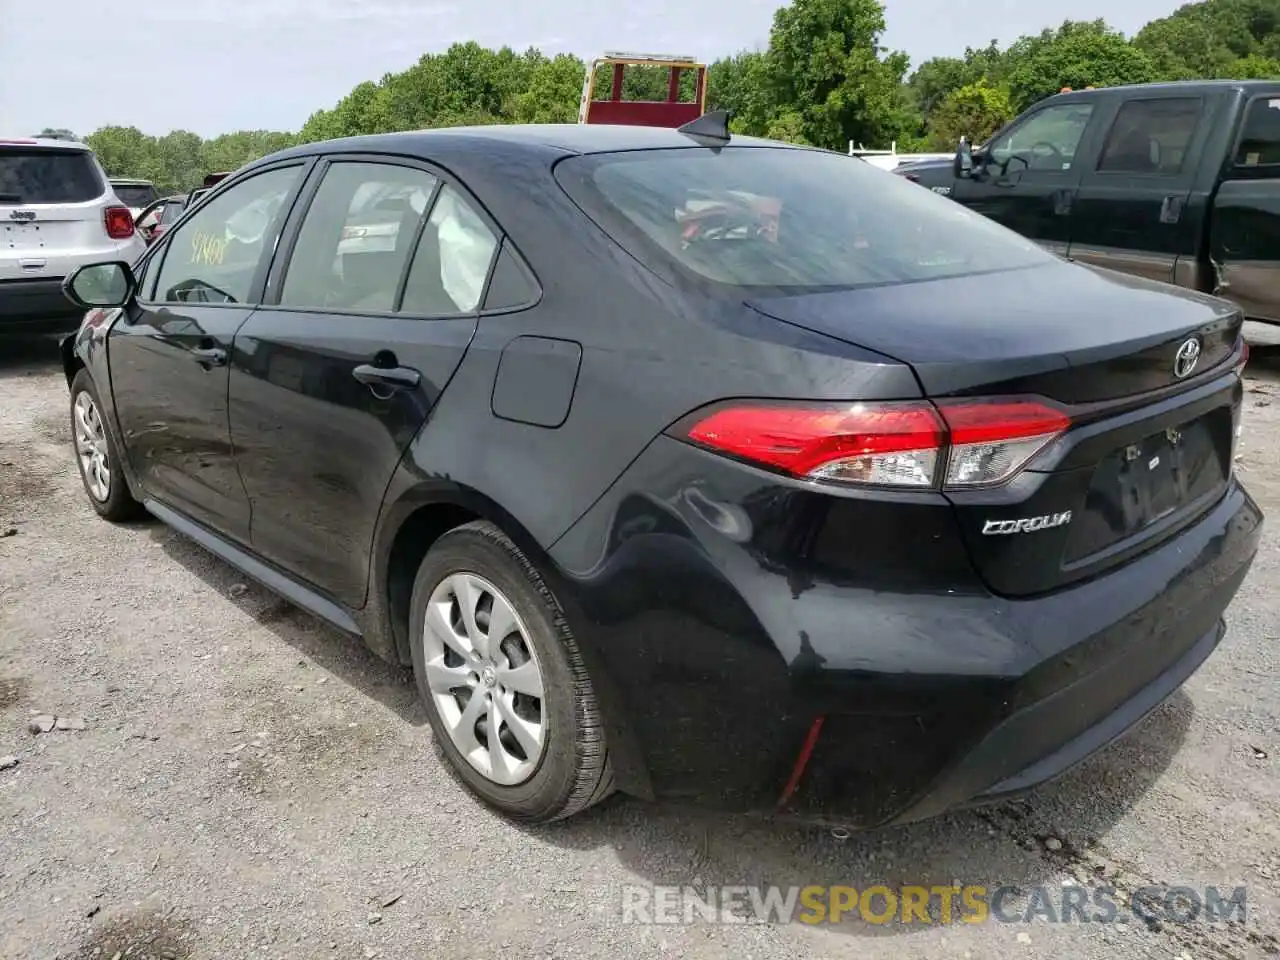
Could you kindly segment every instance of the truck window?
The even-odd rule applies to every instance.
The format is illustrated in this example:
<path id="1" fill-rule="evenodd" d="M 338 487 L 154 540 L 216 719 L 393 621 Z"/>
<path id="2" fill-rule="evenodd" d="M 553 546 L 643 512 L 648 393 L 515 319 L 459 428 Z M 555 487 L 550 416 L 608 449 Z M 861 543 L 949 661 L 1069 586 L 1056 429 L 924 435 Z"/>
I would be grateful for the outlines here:
<path id="1" fill-rule="evenodd" d="M 1070 169 L 1077 149 L 1090 120 L 1093 108 L 1091 103 L 1076 102 L 1049 106 L 1037 112 L 999 138 L 992 147 L 989 155 L 1009 173 L 1016 173 L 1022 170 L 1063 171 Z"/>
<path id="2" fill-rule="evenodd" d="M 1280 97 L 1262 97 L 1253 101 L 1247 110 L 1240 142 L 1235 159 L 1235 165 L 1239 167 L 1255 167 L 1280 164 Z"/>
<path id="3" fill-rule="evenodd" d="M 1098 172 L 1107 172 L 1154 175 L 1175 175 L 1181 172 L 1187 150 L 1202 111 L 1202 100 L 1193 97 L 1127 101 L 1121 108 L 1111 129 L 1097 166 Z"/>

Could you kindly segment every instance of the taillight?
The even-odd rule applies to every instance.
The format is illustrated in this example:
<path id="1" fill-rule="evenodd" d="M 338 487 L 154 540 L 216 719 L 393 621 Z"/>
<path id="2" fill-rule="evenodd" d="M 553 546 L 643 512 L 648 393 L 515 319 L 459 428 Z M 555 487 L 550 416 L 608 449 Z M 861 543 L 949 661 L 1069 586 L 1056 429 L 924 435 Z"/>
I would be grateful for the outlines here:
<path id="1" fill-rule="evenodd" d="M 1014 399 L 826 404 L 758 401 L 723 404 L 697 419 L 684 432 L 685 438 L 702 447 L 800 478 L 839 483 L 923 489 L 984 487 L 1006 482 L 1071 425 L 1068 416 L 1040 400 Z"/>
<path id="2" fill-rule="evenodd" d="M 1028 399 L 969 401 L 938 401 L 938 407 L 948 427 L 950 447 L 944 483 L 946 487 L 986 486 L 1006 482 L 1050 443 L 1070 427 L 1070 418 L 1060 411 L 1039 401 Z"/>
<path id="3" fill-rule="evenodd" d="M 132 214 L 127 207 L 119 206 L 106 207 L 104 214 L 104 222 L 106 231 L 109 238 L 117 240 L 129 239 L 134 233 L 135 227 Z"/>

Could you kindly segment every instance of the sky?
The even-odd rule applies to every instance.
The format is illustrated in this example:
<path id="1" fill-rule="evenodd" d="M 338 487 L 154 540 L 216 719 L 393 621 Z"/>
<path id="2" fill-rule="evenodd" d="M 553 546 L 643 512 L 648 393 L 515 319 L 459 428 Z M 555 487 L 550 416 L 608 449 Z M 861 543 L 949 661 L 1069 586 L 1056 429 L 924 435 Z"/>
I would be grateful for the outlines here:
<path id="1" fill-rule="evenodd" d="M 207 137 L 241 129 L 297 129 L 315 109 L 332 106 L 358 83 L 407 68 L 424 53 L 444 51 L 452 42 L 474 40 L 485 46 L 537 47 L 549 54 L 570 52 L 586 58 L 611 50 L 689 54 L 708 61 L 740 49 L 764 49 L 777 0 L 339 0 L 135 0 L 111 4 L 98 0 L 0 0 L 0 136 L 27 136 L 46 127 L 68 128 L 82 135 L 106 124 L 132 125 L 157 136 L 179 127 Z M 1019 0 L 887 0 L 885 45 L 908 52 L 914 63 L 998 40 L 1003 44 L 1063 20 L 1104 18 L 1129 36 L 1151 19 L 1169 14 L 1181 0 L 1074 0 L 1070 5 Z"/>

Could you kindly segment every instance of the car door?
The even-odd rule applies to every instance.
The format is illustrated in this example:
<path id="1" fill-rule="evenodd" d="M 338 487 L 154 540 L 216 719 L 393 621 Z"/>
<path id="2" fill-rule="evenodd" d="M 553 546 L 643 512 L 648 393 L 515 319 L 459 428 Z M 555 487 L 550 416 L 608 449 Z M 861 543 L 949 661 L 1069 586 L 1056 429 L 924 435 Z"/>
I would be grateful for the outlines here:
<path id="1" fill-rule="evenodd" d="M 1024 116 L 996 136 L 980 156 L 981 162 L 973 176 L 957 180 L 950 197 L 1060 254 L 1068 252 L 1072 207 L 1081 172 L 1076 156 L 1085 148 L 1096 106 L 1095 99 L 1049 103 Z"/>
<path id="2" fill-rule="evenodd" d="M 258 172 L 229 187 L 165 238 L 147 263 L 138 297 L 109 332 L 108 351 L 115 408 L 127 455 L 146 494 L 225 536 L 247 544 L 249 535 L 249 505 L 230 444 L 227 399 L 229 357 L 235 333 L 252 313 L 264 284 L 270 256 L 283 221 L 306 173 L 306 162 L 297 161 Z"/>
<path id="3" fill-rule="evenodd" d="M 1280 324 L 1280 90 L 1253 97 L 1244 109 L 1241 125 L 1232 148 L 1230 161 L 1214 199 L 1209 238 L 1209 257 L 1216 276 L 1212 279 L 1217 293 L 1238 303 L 1249 318 Z"/>
<path id="4" fill-rule="evenodd" d="M 1189 204 L 1211 124 L 1206 122 L 1207 104 L 1203 96 L 1146 96 L 1126 100 L 1119 105 L 1095 165 L 1083 173 L 1072 219 L 1070 258 L 1166 282 L 1174 282 L 1178 257 L 1195 258 L 1204 203 Z"/>
<path id="5" fill-rule="evenodd" d="M 271 271 L 265 305 L 253 314 L 236 335 L 230 379 L 231 435 L 252 509 L 251 543 L 258 554 L 346 606 L 358 609 L 364 603 L 373 531 L 385 490 L 401 457 L 461 361 L 475 330 L 483 293 L 501 234 L 460 186 L 429 166 L 392 158 L 351 156 L 332 158 L 313 174 L 308 203 L 300 205 L 288 228 L 289 242 Z"/>

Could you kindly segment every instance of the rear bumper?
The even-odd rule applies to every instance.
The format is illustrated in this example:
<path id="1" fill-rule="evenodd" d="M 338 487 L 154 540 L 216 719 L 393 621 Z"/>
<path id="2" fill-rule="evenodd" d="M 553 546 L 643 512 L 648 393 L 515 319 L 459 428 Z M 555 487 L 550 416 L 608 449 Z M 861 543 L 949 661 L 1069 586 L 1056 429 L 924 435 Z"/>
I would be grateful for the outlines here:
<path id="1" fill-rule="evenodd" d="M 36 334 L 74 330 L 83 313 L 64 296 L 61 286 L 63 278 L 41 279 L 0 281 L 0 336 Z"/>
<path id="2" fill-rule="evenodd" d="M 923 819 L 965 805 L 999 799 L 1052 779 L 1116 738 L 1172 694 L 1210 654 L 1223 635 L 1223 614 L 1251 567 L 1264 521 L 1256 504 L 1236 482 L 1199 521 L 1147 553 L 1105 574 L 1048 595 L 1016 600 L 994 596 L 949 551 L 924 497 L 913 498 L 908 521 L 895 531 L 877 525 L 879 516 L 903 516 L 904 505 L 821 497 L 835 503 L 805 505 L 803 489 L 665 439 L 653 443 L 611 492 L 552 548 L 569 611 L 598 685 L 610 733 L 620 745 L 617 767 L 621 787 L 645 795 L 730 809 L 769 811 L 862 827 Z M 811 558 L 835 523 L 851 557 L 845 569 L 821 568 Z M 817 721 L 817 738 L 792 793 L 786 790 Z M 907 579 L 912 557 L 932 581 Z M 784 515 L 795 529 L 778 529 Z"/>

